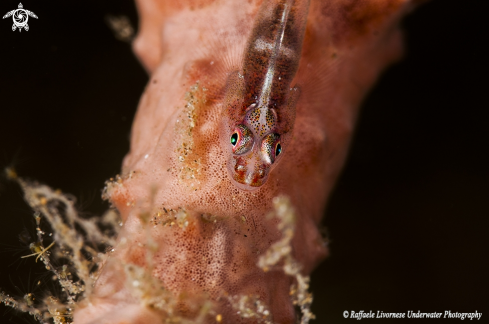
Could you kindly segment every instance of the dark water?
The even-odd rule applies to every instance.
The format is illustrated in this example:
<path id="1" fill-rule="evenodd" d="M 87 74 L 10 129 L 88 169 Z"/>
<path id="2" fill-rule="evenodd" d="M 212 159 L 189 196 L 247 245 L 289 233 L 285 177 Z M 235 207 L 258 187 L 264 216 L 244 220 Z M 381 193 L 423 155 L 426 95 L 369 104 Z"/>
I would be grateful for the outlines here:
<path id="1" fill-rule="evenodd" d="M 324 223 L 331 236 L 331 255 L 312 276 L 317 323 L 340 323 L 353 320 L 343 318 L 343 311 L 424 312 L 465 312 L 477 310 L 489 318 L 488 296 L 489 154 L 488 46 L 487 0 L 456 1 L 438 0 L 425 5 L 405 20 L 407 46 L 406 59 L 387 71 L 365 102 L 348 162 L 331 198 Z M 125 14 L 137 26 L 137 17 L 132 1 L 35 1 L 23 2 L 24 8 L 33 11 L 40 19 L 29 18 L 29 32 L 11 32 L 12 18 L 0 20 L 0 167 L 13 164 L 21 175 L 43 182 L 79 197 L 80 208 L 92 214 L 100 214 L 108 207 L 99 197 L 105 180 L 119 172 L 122 157 L 128 150 L 130 126 L 147 77 L 126 43 L 116 40 L 104 21 L 106 14 Z M 19 188 L 3 179 L 0 183 L 0 241 L 6 251 L 0 254 L 0 286 L 10 293 L 23 294 L 41 278 L 42 267 L 31 260 L 17 261 L 28 252 L 19 244 L 18 235 L 24 228 L 33 228 L 29 209 L 23 203 Z M 22 319 L 0 306 L 0 323 L 24 323 Z M 4 0 L 0 3 L 0 15 L 18 7 L 18 1 Z M 396 323 L 408 320 L 373 319 L 368 322 Z"/>

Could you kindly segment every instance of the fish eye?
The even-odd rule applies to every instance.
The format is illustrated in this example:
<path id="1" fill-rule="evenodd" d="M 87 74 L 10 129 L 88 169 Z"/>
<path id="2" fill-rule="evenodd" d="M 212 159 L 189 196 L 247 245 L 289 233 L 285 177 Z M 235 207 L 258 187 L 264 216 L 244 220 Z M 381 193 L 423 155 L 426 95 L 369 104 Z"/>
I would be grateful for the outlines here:
<path id="1" fill-rule="evenodd" d="M 242 154 L 248 152 L 253 146 L 253 135 L 251 131 L 244 125 L 238 125 L 235 129 L 230 138 L 230 143 L 233 145 L 232 149 L 234 154 Z"/>
<path id="2" fill-rule="evenodd" d="M 275 147 L 275 157 L 277 157 L 281 154 L 282 150 L 282 146 L 281 146 L 280 142 L 278 142 Z"/>
<path id="3" fill-rule="evenodd" d="M 266 162 L 266 163 L 271 164 L 273 164 L 278 156 L 281 152 L 282 151 L 282 147 L 280 143 L 280 135 L 278 134 L 273 133 L 266 135 L 262 142 L 261 148 L 262 156 Z"/>
<path id="4" fill-rule="evenodd" d="M 237 142 L 238 142 L 239 136 L 238 132 L 234 132 L 231 137 L 231 140 L 230 141 L 233 146 L 236 146 Z"/>

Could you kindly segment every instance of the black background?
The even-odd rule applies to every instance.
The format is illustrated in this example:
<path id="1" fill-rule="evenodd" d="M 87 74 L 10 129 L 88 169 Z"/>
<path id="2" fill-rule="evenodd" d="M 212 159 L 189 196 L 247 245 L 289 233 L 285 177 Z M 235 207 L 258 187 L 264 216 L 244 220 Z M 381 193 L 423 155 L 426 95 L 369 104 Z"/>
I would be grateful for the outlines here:
<path id="1" fill-rule="evenodd" d="M 319 319 L 315 323 L 338 323 L 354 321 L 343 317 L 343 311 L 444 312 L 483 312 L 482 323 L 489 319 L 488 294 L 489 160 L 488 39 L 488 2 L 484 0 L 435 0 L 420 8 L 405 20 L 407 50 L 404 60 L 389 69 L 365 101 L 347 164 L 331 198 L 324 224 L 330 234 L 331 255 L 312 275 L 312 287 L 315 297 L 313 309 Z M 101 214 L 108 206 L 99 198 L 105 179 L 118 173 L 123 157 L 128 150 L 131 122 L 148 77 L 133 55 L 129 44 L 117 41 L 103 20 L 107 14 L 125 14 L 137 27 L 137 15 L 132 1 L 37 1 L 22 2 L 25 9 L 33 11 L 40 19 L 29 18 L 30 31 L 11 32 L 12 18 L 0 21 L 0 167 L 13 165 L 21 175 L 77 195 L 80 209 L 92 214 Z M 21 295 L 31 290 L 37 280 L 48 282 L 41 276 L 42 266 L 31 259 L 19 261 L 19 256 L 30 253 L 17 239 L 22 229 L 34 227 L 29 209 L 22 201 L 21 189 L 2 178 L 0 186 L 0 286 L 14 295 Z M 22 323 L 30 318 L 22 319 L 1 305 L 0 322 Z M 1 0 L 0 15 L 18 7 L 18 1 Z M 362 320 L 387 324 L 409 320 Z M 439 318 L 436 322 L 458 321 Z"/>

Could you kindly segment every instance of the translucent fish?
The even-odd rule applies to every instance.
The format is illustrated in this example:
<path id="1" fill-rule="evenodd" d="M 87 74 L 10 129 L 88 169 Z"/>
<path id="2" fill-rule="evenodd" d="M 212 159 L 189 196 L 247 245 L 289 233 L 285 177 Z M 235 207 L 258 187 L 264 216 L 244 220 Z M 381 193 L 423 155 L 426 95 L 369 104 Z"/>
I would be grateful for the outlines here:
<path id="1" fill-rule="evenodd" d="M 285 1 L 266 1 L 261 5 L 244 53 L 241 71 L 233 73 L 228 82 L 221 140 L 228 158 L 227 166 L 230 177 L 239 189 L 250 190 L 257 189 L 265 183 L 271 170 L 278 164 L 287 149 L 287 141 L 295 119 L 295 105 L 299 91 L 291 86 L 299 66 L 309 5 L 307 0 L 289 0 Z"/>

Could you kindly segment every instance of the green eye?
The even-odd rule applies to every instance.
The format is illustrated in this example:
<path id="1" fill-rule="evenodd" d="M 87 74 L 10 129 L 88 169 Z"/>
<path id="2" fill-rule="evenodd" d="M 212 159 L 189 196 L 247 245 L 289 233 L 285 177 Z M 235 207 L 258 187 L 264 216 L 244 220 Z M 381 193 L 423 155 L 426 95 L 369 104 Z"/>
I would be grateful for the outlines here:
<path id="1" fill-rule="evenodd" d="M 282 150 L 281 144 L 279 143 L 277 143 L 275 150 L 275 155 L 276 157 L 279 156 Z"/>
<path id="2" fill-rule="evenodd" d="M 238 133 L 236 132 L 232 134 L 230 141 L 233 146 L 235 146 L 238 140 Z"/>

